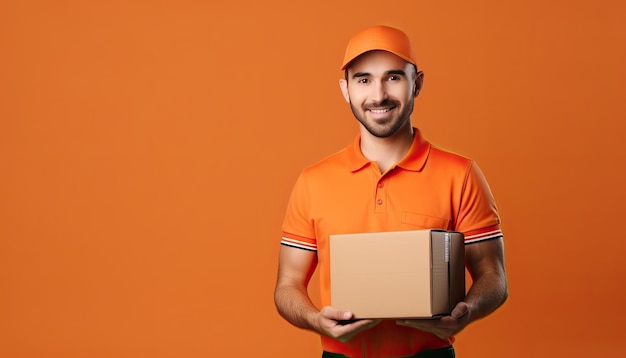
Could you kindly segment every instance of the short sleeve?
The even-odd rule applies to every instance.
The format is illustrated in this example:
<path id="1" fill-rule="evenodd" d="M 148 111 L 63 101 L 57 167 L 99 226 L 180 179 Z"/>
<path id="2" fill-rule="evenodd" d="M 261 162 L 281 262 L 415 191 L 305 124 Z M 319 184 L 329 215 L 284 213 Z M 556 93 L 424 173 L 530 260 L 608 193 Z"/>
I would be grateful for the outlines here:
<path id="1" fill-rule="evenodd" d="M 310 215 L 311 207 L 310 192 L 306 182 L 304 171 L 298 178 L 295 184 L 288 202 L 286 214 L 283 223 L 283 233 L 281 243 L 283 245 L 311 251 L 317 251 L 317 244 L 315 236 L 314 226 Z"/>
<path id="2" fill-rule="evenodd" d="M 467 176 L 463 188 L 460 209 L 455 230 L 464 233 L 466 245 L 482 241 L 499 238 L 503 236 L 500 224 L 500 219 L 494 197 L 482 172 L 476 163 L 472 162 L 468 169 Z"/>

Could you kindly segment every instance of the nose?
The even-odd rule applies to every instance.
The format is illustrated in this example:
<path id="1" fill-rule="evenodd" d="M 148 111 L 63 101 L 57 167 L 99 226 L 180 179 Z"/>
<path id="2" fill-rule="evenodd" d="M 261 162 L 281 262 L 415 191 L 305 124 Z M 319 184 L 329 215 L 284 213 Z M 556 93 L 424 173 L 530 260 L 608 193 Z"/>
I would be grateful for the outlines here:
<path id="1" fill-rule="evenodd" d="M 381 81 L 375 81 L 372 87 L 371 100 L 376 103 L 379 103 L 387 99 L 387 93 L 385 84 Z"/>

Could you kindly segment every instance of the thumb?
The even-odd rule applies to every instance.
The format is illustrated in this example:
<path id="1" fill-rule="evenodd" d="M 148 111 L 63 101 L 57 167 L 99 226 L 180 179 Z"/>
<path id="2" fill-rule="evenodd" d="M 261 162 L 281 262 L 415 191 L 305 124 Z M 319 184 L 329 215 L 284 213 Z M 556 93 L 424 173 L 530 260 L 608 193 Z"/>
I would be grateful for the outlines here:
<path id="1" fill-rule="evenodd" d="M 469 313 L 469 308 L 466 302 L 459 302 L 455 307 L 451 313 L 451 316 L 456 319 L 459 319 Z"/>
<path id="2" fill-rule="evenodd" d="M 349 311 L 339 310 L 341 309 L 336 309 L 330 306 L 326 306 L 321 310 L 321 314 L 328 319 L 337 320 L 348 320 L 353 318 L 353 313 Z"/>
<path id="3" fill-rule="evenodd" d="M 337 314 L 337 320 L 348 320 L 352 318 L 353 318 L 353 314 L 351 312 L 347 311 L 338 311 Z"/>

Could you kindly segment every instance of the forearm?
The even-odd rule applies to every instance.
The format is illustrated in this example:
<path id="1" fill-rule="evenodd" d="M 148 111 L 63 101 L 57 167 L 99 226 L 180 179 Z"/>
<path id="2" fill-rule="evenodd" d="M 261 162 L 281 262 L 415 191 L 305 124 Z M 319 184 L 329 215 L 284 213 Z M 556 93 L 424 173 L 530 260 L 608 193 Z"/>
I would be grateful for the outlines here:
<path id="1" fill-rule="evenodd" d="M 278 285 L 275 290 L 274 297 L 276 307 L 280 315 L 286 320 L 295 326 L 305 329 L 319 332 L 319 327 L 317 327 L 317 322 L 315 318 L 319 311 L 311 301 L 306 290 L 300 289 L 291 285 Z"/>
<path id="2" fill-rule="evenodd" d="M 483 273 L 474 281 L 464 301 L 469 305 L 470 321 L 474 321 L 484 317 L 493 312 L 505 302 L 508 296 L 508 290 L 506 276 L 503 269 Z"/>

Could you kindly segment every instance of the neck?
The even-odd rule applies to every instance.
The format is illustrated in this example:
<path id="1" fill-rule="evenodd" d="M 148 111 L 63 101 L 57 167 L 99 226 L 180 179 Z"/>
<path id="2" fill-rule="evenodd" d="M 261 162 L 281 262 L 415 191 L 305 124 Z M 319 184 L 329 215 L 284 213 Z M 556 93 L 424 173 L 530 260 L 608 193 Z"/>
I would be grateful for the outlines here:
<path id="1" fill-rule="evenodd" d="M 361 151 L 366 158 L 377 163 L 381 173 L 384 173 L 404 157 L 412 145 L 414 133 L 411 123 L 408 120 L 407 123 L 391 136 L 386 138 L 375 137 L 370 133 L 360 124 L 360 135 L 361 133 L 360 147 Z"/>

